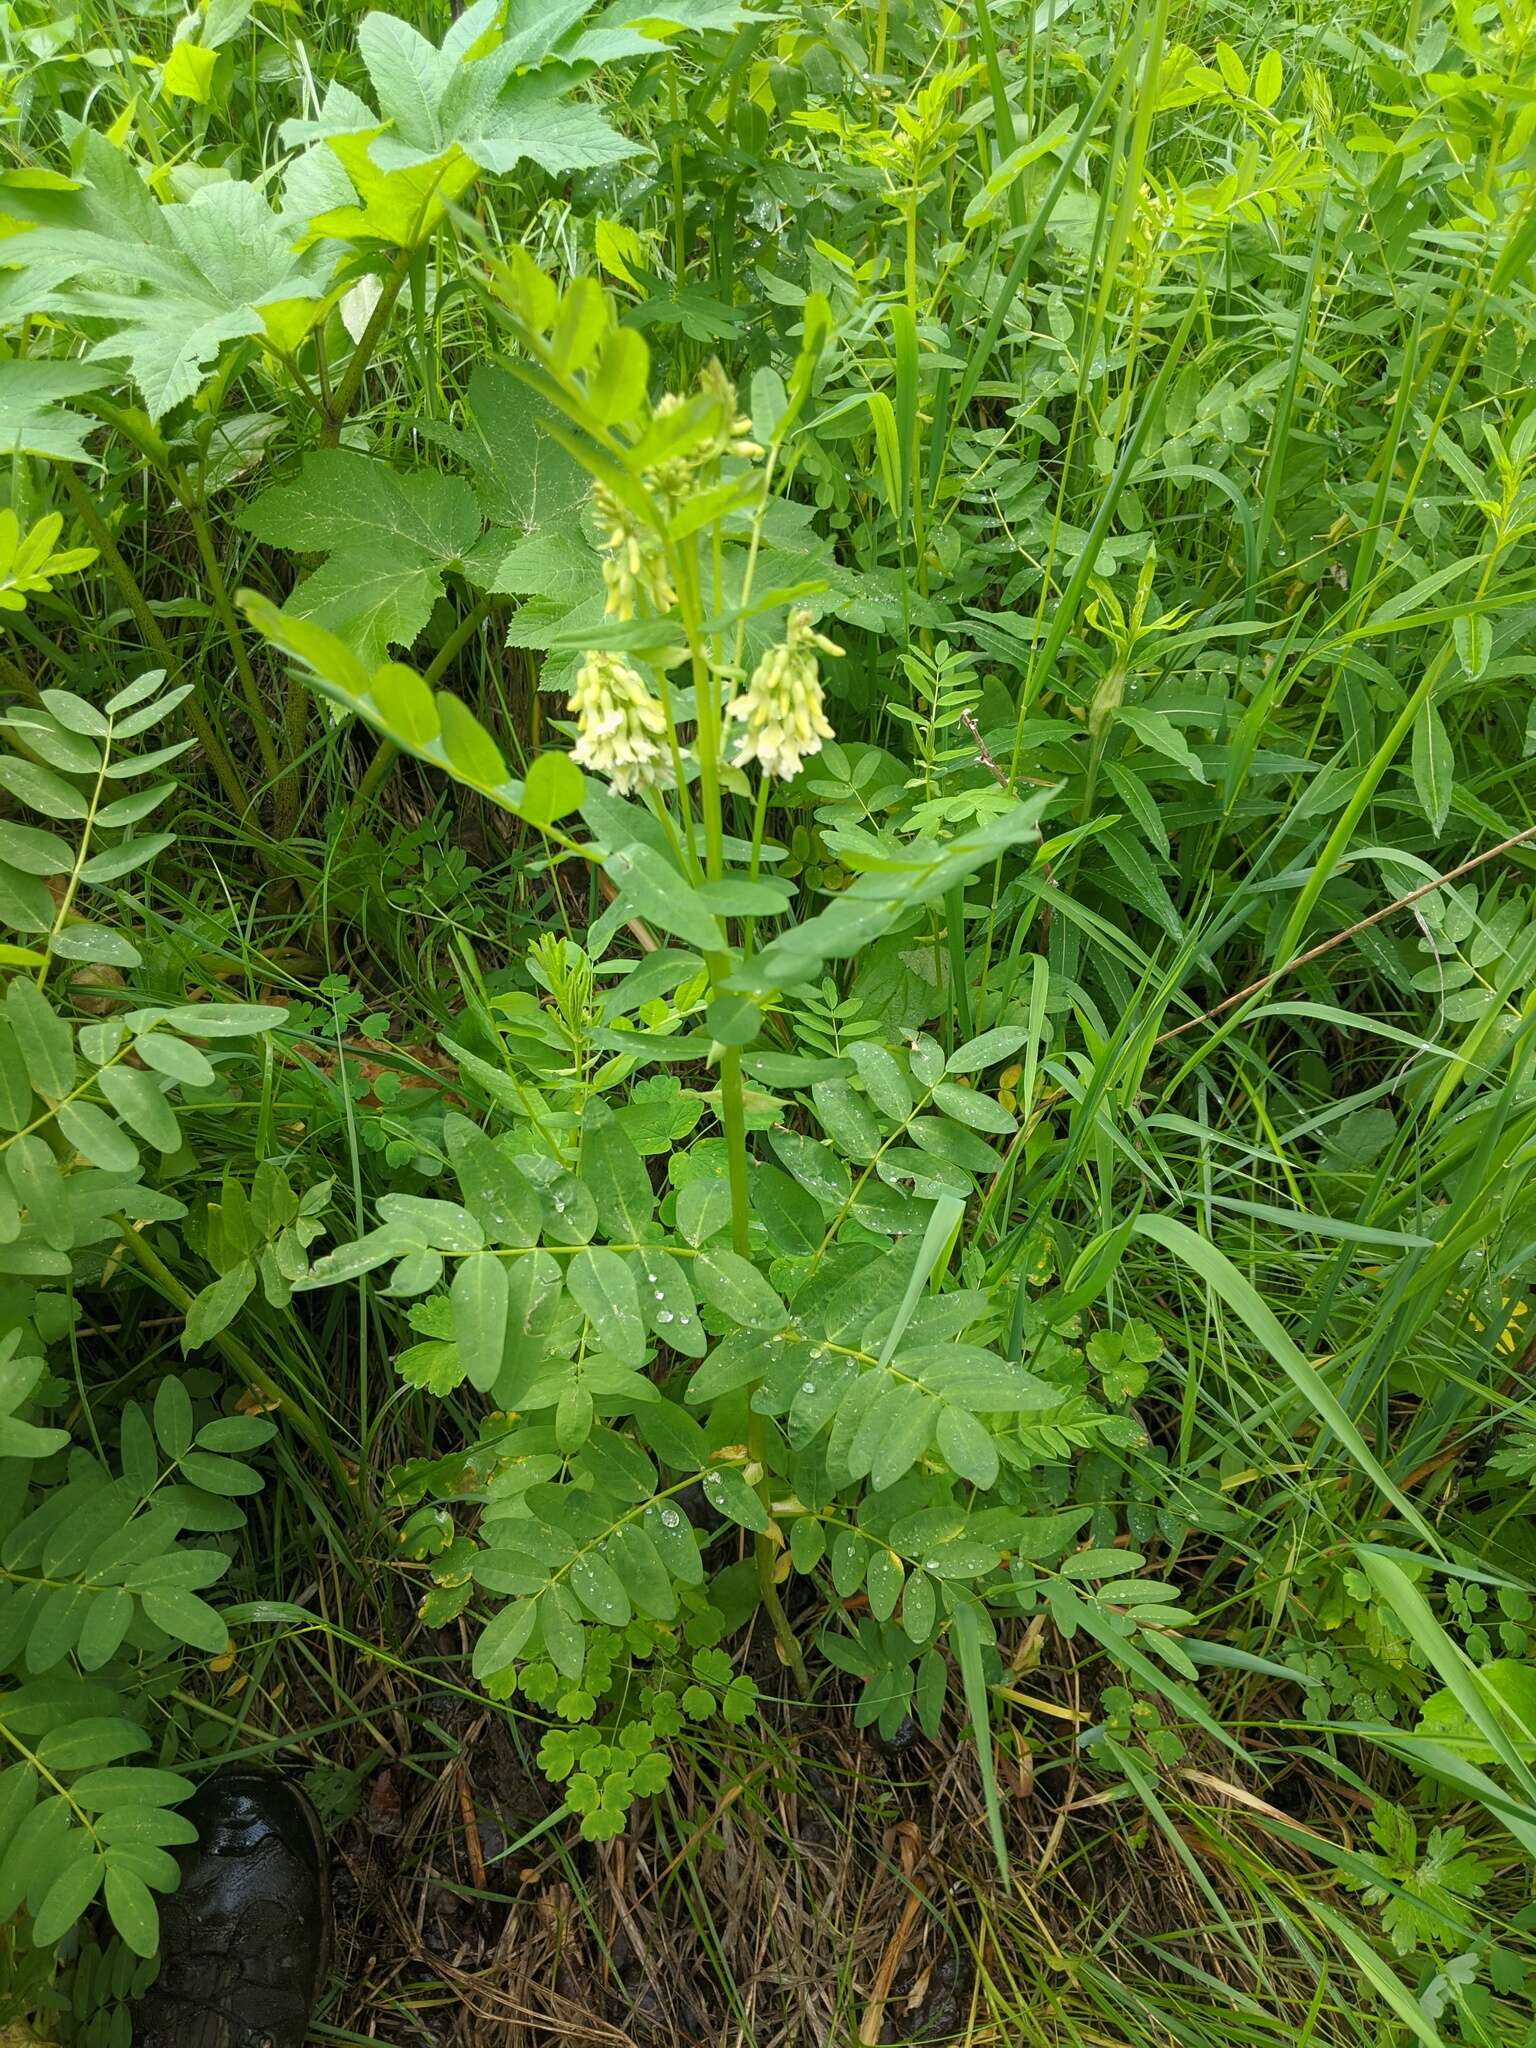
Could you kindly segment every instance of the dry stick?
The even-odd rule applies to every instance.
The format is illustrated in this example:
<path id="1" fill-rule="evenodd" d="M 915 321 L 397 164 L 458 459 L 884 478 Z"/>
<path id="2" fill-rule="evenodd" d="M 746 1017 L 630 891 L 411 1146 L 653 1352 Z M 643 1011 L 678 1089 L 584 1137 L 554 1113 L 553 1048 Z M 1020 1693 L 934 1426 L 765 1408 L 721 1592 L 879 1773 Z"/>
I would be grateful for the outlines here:
<path id="1" fill-rule="evenodd" d="M 1444 887 L 1536 836 L 1536 824 L 1488 849 L 1445 874 L 1431 880 L 1314 947 L 1298 955 L 1227 998 L 1209 1010 L 1166 1031 L 1153 1042 L 1155 1048 L 1205 1023 L 1210 1022 L 1247 998 L 1263 991 L 1283 976 L 1330 953 L 1359 933 L 1372 927 L 1438 889 Z"/>

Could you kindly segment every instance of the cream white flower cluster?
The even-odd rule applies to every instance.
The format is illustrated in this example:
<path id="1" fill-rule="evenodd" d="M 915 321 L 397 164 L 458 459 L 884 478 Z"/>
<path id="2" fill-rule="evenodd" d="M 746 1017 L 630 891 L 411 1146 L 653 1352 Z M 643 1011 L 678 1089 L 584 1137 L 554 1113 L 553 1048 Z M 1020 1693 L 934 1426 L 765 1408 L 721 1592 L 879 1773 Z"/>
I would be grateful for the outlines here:
<path id="1" fill-rule="evenodd" d="M 814 628 L 809 610 L 794 609 L 789 616 L 785 640 L 762 655 L 745 692 L 727 706 L 727 718 L 746 726 L 737 741 L 734 764 L 740 768 L 755 760 L 764 774 L 789 779 L 798 772 L 804 759 L 816 753 L 834 733 L 825 715 L 817 652 L 839 657 L 844 650 Z"/>
<path id="2" fill-rule="evenodd" d="M 813 628 L 808 610 L 790 613 L 785 640 L 761 658 L 744 692 L 727 706 L 726 716 L 746 728 L 736 739 L 735 766 L 756 761 L 764 774 L 788 778 L 833 734 L 824 714 L 817 651 L 836 656 L 843 651 Z M 591 649 L 585 655 L 568 702 L 579 723 L 573 760 L 607 777 L 619 793 L 673 786 L 677 778 L 668 745 L 666 714 L 639 671 L 617 654 Z M 607 614 L 623 622 L 635 618 L 642 599 L 658 617 L 670 612 L 676 600 L 661 539 L 615 494 L 597 482 L 592 499 L 604 530 L 603 568 Z M 734 390 L 718 362 L 712 362 L 700 376 L 700 393 L 717 402 L 718 424 L 703 441 L 645 473 L 646 490 L 670 518 L 696 487 L 699 473 L 726 455 L 749 461 L 764 452 L 750 437 L 750 419 L 736 412 Z M 684 402 L 672 393 L 657 401 L 656 414 L 663 418 Z"/>
<path id="3" fill-rule="evenodd" d="M 672 787 L 676 778 L 666 743 L 666 723 L 663 710 L 638 671 L 616 654 L 599 650 L 587 651 L 568 701 L 578 720 L 578 738 L 571 755 L 578 764 L 607 776 L 615 790 L 626 795 L 647 787 Z"/>

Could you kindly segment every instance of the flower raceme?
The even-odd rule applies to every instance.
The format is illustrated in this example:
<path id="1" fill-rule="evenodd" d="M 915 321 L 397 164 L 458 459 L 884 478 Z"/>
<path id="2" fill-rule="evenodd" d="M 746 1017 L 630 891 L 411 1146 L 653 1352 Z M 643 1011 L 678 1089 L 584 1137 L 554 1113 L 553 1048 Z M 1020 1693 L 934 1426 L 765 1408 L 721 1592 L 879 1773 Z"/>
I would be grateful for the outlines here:
<path id="1" fill-rule="evenodd" d="M 811 611 L 799 607 L 789 612 L 784 639 L 760 658 L 744 690 L 723 706 L 738 768 L 755 761 L 764 776 L 790 779 L 833 733 L 824 711 L 818 655 L 840 656 L 842 649 L 814 628 Z M 675 757 L 666 710 L 637 669 L 616 652 L 588 649 L 569 699 L 579 730 L 572 757 L 579 765 L 605 775 L 620 794 L 675 786 Z M 698 415 L 676 449 L 640 472 L 647 495 L 669 522 L 725 457 L 750 462 L 764 452 L 750 437 L 751 420 L 737 412 L 734 389 L 718 362 L 702 371 L 694 400 L 668 394 L 658 401 L 651 419 L 674 422 L 685 403 Z M 678 602 L 663 534 L 648 527 L 621 495 L 599 480 L 593 486 L 593 506 L 601 527 L 607 615 L 626 624 L 645 611 L 664 618 Z"/>
<path id="2" fill-rule="evenodd" d="M 676 779 L 666 743 L 666 720 L 662 706 L 651 693 L 640 673 L 616 654 L 599 650 L 587 651 L 568 701 L 578 720 L 578 737 L 571 756 L 579 765 L 607 776 L 615 790 L 626 795 L 647 787 L 671 787 Z"/>
<path id="3" fill-rule="evenodd" d="M 736 737 L 733 764 L 741 768 L 754 760 L 764 775 L 790 780 L 833 732 L 825 715 L 817 652 L 838 656 L 843 650 L 814 628 L 808 610 L 791 611 L 784 640 L 761 657 L 744 692 L 726 705 L 726 718 L 745 727 Z M 666 714 L 639 672 L 615 653 L 588 649 L 569 700 L 579 725 L 573 757 L 579 765 L 607 776 L 616 790 L 626 795 L 648 787 L 670 788 L 676 780 L 666 744 Z"/>
<path id="4" fill-rule="evenodd" d="M 633 511 L 600 480 L 593 484 L 593 505 L 605 533 L 603 568 L 609 615 L 626 622 L 635 617 L 641 597 L 658 616 L 670 612 L 676 602 L 663 543 L 637 520 Z M 702 474 L 726 456 L 747 462 L 763 455 L 762 447 L 750 438 L 751 419 L 737 412 L 734 388 L 719 362 L 713 359 L 699 375 L 698 398 L 711 403 L 716 424 L 690 447 L 641 473 L 646 490 L 667 519 L 674 517 L 698 487 Z M 654 418 L 661 421 L 675 415 L 686 401 L 669 392 L 656 403 Z"/>
<path id="5" fill-rule="evenodd" d="M 810 611 L 799 607 L 789 613 L 785 640 L 767 651 L 758 662 L 745 692 L 727 705 L 727 719 L 742 723 L 746 729 L 737 737 L 734 765 L 741 767 L 755 760 L 764 774 L 789 779 L 797 773 L 805 758 L 818 752 L 833 731 L 825 715 L 817 652 L 838 657 L 844 650 L 814 628 Z"/>

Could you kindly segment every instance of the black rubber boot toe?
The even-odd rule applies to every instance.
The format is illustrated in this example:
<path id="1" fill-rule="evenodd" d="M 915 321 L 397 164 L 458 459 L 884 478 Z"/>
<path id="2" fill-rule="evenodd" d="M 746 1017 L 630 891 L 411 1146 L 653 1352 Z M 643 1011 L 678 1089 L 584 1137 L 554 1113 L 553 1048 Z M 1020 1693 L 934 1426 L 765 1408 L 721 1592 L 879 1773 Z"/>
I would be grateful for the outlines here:
<path id="1" fill-rule="evenodd" d="M 205 1780 L 184 1810 L 198 1830 L 198 1841 L 181 1850 L 182 1886 L 161 1904 L 161 1966 L 157 1980 L 134 2008 L 134 2048 L 303 2048 L 310 2016 L 327 1968 L 330 1943 L 330 1898 L 325 1841 L 313 1808 L 295 1785 L 273 1773 L 231 1768 Z"/>

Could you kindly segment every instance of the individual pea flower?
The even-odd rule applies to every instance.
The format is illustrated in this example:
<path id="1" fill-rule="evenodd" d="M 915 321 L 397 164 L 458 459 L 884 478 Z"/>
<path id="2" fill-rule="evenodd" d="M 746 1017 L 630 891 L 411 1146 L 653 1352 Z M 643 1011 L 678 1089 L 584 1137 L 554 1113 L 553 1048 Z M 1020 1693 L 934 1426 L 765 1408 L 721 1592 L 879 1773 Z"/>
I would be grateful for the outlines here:
<path id="1" fill-rule="evenodd" d="M 700 393 L 714 399 L 720 408 L 720 427 L 693 459 L 701 462 L 729 455 L 745 461 L 763 456 L 763 447 L 751 438 L 752 422 L 749 416 L 737 413 L 735 387 L 717 358 L 712 358 L 699 375 Z"/>
<path id="2" fill-rule="evenodd" d="M 585 655 L 568 702 L 578 721 L 578 737 L 571 756 L 579 765 L 606 776 L 615 790 L 624 795 L 649 787 L 671 788 L 676 778 L 666 743 L 666 719 L 661 705 L 650 692 L 643 677 L 618 655 L 603 650 L 589 650 Z"/>
<path id="3" fill-rule="evenodd" d="M 593 485 L 593 504 L 607 534 L 602 567 L 607 594 L 606 611 L 623 622 L 636 617 L 637 599 L 642 595 L 659 616 L 670 611 L 675 601 L 663 548 L 658 538 L 640 525 L 629 508 L 600 482 Z"/>
<path id="4" fill-rule="evenodd" d="M 839 657 L 844 650 L 813 628 L 811 612 L 799 607 L 789 613 L 785 640 L 766 652 L 756 666 L 745 692 L 727 706 L 727 718 L 745 724 L 732 760 L 740 768 L 755 759 L 764 774 L 789 779 L 797 773 L 805 758 L 818 752 L 833 731 L 825 716 L 817 652 Z"/>

